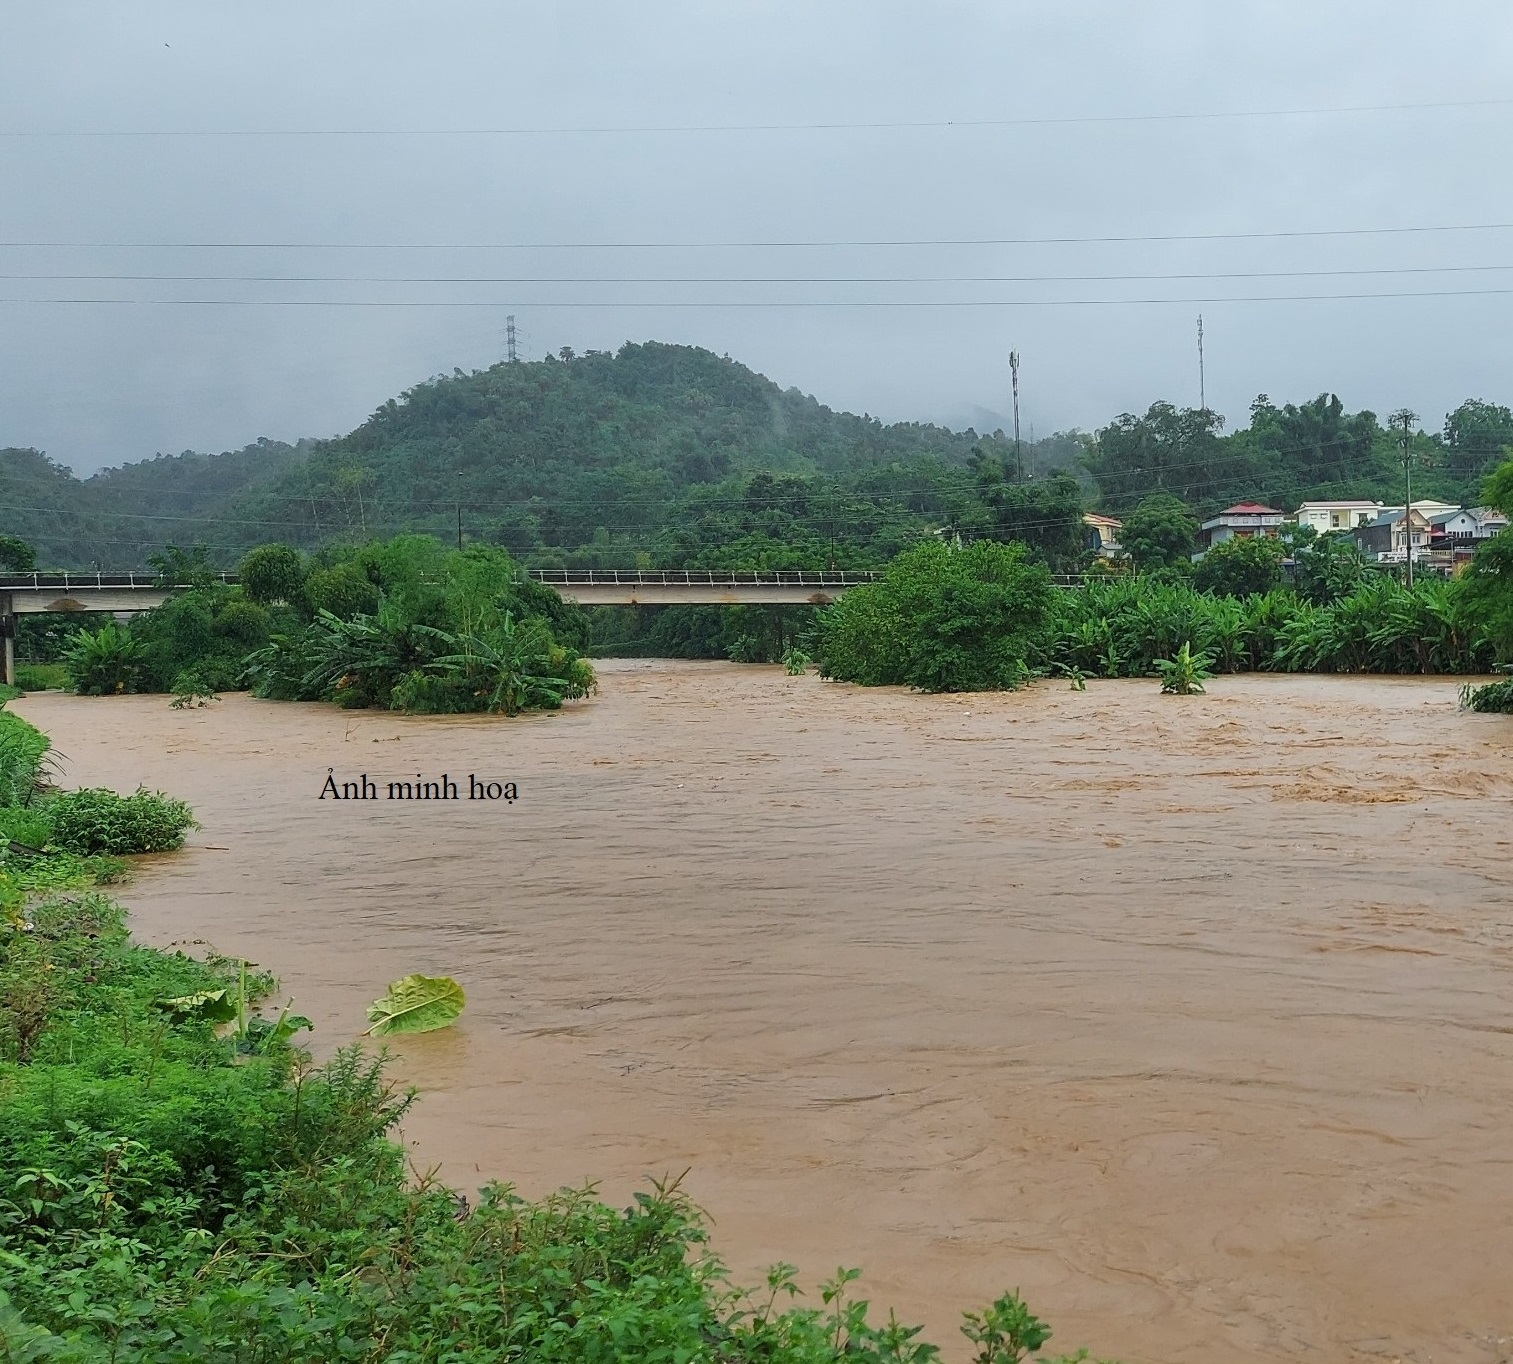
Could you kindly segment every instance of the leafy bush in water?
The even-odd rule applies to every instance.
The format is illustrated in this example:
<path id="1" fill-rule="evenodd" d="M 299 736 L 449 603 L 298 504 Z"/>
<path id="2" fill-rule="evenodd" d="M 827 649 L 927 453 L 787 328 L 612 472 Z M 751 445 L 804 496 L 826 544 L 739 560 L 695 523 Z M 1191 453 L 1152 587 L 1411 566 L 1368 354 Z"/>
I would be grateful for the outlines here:
<path id="1" fill-rule="evenodd" d="M 135 620 L 130 631 L 142 643 L 140 690 L 158 692 L 173 691 L 178 678 L 186 672 L 197 676 L 207 693 L 234 689 L 246 655 L 269 641 L 274 622 L 267 609 L 247 599 L 238 588 L 212 583 L 176 595 Z"/>
<path id="2" fill-rule="evenodd" d="M 127 797 L 106 789 L 88 788 L 58 795 L 45 802 L 45 812 L 53 828 L 53 841 L 62 849 L 79 854 L 125 855 L 168 851 L 179 847 L 189 829 L 198 827 L 187 804 L 162 794 L 141 789 Z"/>
<path id="3" fill-rule="evenodd" d="M 1346 597 L 1316 606 L 1283 589 L 1243 598 L 1214 597 L 1184 584 L 1158 582 L 1145 575 L 1096 583 L 1054 597 L 1045 661 L 1054 668 L 1078 668 L 1088 676 L 1123 677 L 1154 675 L 1158 659 L 1169 659 L 1184 641 L 1213 656 L 1216 671 L 1423 673 L 1465 674 L 1485 671 L 1493 658 L 1490 642 L 1462 584 L 1432 578 L 1418 582 L 1412 591 L 1393 578 L 1374 573 Z"/>
<path id="4" fill-rule="evenodd" d="M 1030 676 L 1030 660 L 1050 611 L 1053 588 L 1047 570 L 1027 563 L 1023 545 L 978 541 L 961 550 L 934 541 L 898 555 L 879 582 L 851 590 L 823 617 L 821 629 L 821 668 L 824 676 L 871 685 L 904 685 L 928 692 L 1012 689 Z"/>
<path id="5" fill-rule="evenodd" d="M 1465 686 L 1461 693 L 1461 705 L 1476 712 L 1513 714 L 1513 677 L 1479 687 Z"/>
<path id="6" fill-rule="evenodd" d="M 1192 654 L 1190 644 L 1185 642 L 1170 660 L 1156 660 L 1155 666 L 1161 681 L 1161 693 L 1175 695 L 1202 695 L 1205 690 L 1202 684 L 1212 676 L 1211 668 L 1214 660 L 1211 654 Z"/>
<path id="7" fill-rule="evenodd" d="M 554 708 L 587 694 L 596 681 L 590 664 L 554 638 L 545 615 L 516 615 L 522 587 L 507 556 L 489 551 L 450 552 L 428 537 L 413 537 L 366 548 L 367 567 L 346 563 L 352 573 L 372 574 L 388 584 L 374 612 L 345 617 L 323 608 L 299 631 L 278 635 L 246 660 L 245 678 L 256 695 L 276 699 L 329 700 L 346 707 L 395 709 L 419 713 L 489 712 L 514 715 L 526 710 Z"/>
<path id="8" fill-rule="evenodd" d="M 74 689 L 81 695 L 114 695 L 136 691 L 146 658 L 146 650 L 141 640 L 115 622 L 109 622 L 95 630 L 80 630 L 72 638 L 63 656 L 63 664 Z"/>

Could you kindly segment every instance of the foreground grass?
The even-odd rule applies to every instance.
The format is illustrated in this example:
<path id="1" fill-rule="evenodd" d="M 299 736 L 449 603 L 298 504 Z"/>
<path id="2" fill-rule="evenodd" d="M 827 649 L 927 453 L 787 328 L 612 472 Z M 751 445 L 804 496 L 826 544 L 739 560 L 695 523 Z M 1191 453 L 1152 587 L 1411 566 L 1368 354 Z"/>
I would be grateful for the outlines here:
<path id="1" fill-rule="evenodd" d="M 816 1307 L 795 1306 L 794 1269 L 779 1265 L 759 1295 L 736 1290 L 708 1246 L 700 1213 L 674 1185 L 651 1188 L 626 1209 L 610 1209 L 585 1188 L 531 1203 L 501 1184 L 482 1189 L 475 1205 L 430 1180 L 413 1178 L 388 1131 L 414 1099 L 385 1080 L 382 1062 L 351 1048 L 321 1067 L 253 1011 L 231 1025 L 210 1020 L 243 990 L 235 963 L 196 960 L 132 943 L 119 905 L 86 883 L 112 865 L 73 858 L 0 871 L 0 1361 L 271 1364 L 283 1361 L 770 1361 L 927 1361 L 939 1355 L 912 1327 L 875 1322 L 847 1270 L 836 1274 Z M 1019 1360 L 1040 1347 L 1049 1332 L 1009 1294 L 964 1326 L 979 1361 Z M 272 985 L 255 979 L 246 995 Z"/>

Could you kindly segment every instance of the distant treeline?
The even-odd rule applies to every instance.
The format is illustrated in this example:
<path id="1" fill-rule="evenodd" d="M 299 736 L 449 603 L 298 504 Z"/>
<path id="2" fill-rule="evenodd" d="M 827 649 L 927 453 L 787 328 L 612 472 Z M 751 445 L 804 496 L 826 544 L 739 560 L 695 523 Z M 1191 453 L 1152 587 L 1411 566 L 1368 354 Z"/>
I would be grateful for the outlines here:
<path id="1" fill-rule="evenodd" d="M 932 531 L 1024 541 L 1053 568 L 1070 567 L 1084 546 L 1077 520 L 1083 508 L 1125 514 L 1151 492 L 1177 496 L 1197 517 L 1244 498 L 1289 508 L 1306 497 L 1349 496 L 1401 502 L 1402 466 L 1397 434 L 1369 411 L 1348 412 L 1332 393 L 1295 406 L 1257 398 L 1247 426 L 1226 434 L 1217 414 L 1156 402 L 1144 415 L 1121 414 L 1095 435 L 1069 431 L 1017 447 L 1009 437 L 843 414 L 704 349 L 648 343 L 434 378 L 387 402 L 345 438 L 289 445 L 265 440 L 229 453 L 164 455 L 79 480 L 35 450 L 0 450 L 0 529 L 36 545 L 42 566 L 132 568 L 166 543 L 205 545 L 213 562 L 228 566 L 257 544 L 281 541 L 307 550 L 411 532 L 502 546 L 527 566 L 804 568 L 876 566 Z M 1413 440 L 1419 495 L 1474 503 L 1480 480 L 1513 441 L 1513 410 L 1471 399 Z"/>

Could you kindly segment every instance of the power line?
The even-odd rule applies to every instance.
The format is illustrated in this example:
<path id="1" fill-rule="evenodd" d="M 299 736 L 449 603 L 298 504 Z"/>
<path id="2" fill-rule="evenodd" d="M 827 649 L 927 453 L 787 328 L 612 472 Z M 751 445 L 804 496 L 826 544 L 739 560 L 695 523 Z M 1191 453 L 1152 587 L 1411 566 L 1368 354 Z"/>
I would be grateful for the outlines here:
<path id="1" fill-rule="evenodd" d="M 902 276 L 623 276 L 612 277 L 275 275 L 255 274 L 0 273 L 0 280 L 48 282 L 151 282 L 419 284 L 458 285 L 574 285 L 597 284 L 631 285 L 768 284 L 953 284 L 1117 282 L 1159 282 L 1291 278 L 1327 278 L 1499 272 L 1513 270 L 1513 264 L 1495 264 L 1174 273 L 995 275 L 960 276 L 942 275 Z"/>
<path id="2" fill-rule="evenodd" d="M 1161 297 L 970 300 L 593 300 L 543 300 L 496 302 L 472 300 L 317 300 L 12 297 L 0 297 L 0 304 L 25 305 L 179 307 L 282 307 L 305 308 L 494 309 L 525 306 L 541 309 L 681 309 L 940 308 L 1091 307 L 1145 305 L 1390 300 L 1421 298 L 1489 297 L 1513 294 L 1513 288 L 1481 288 L 1477 289 Z"/>
<path id="3" fill-rule="evenodd" d="M 1513 229 L 1513 222 L 1397 226 L 1366 228 L 1295 229 L 1242 232 L 1185 233 L 975 238 L 759 240 L 705 241 L 498 242 L 494 243 L 404 243 L 285 241 L 72 242 L 33 240 L 0 240 L 0 248 L 52 249 L 319 250 L 626 250 L 894 248 L 1161 243 L 1244 240 L 1272 240 L 1499 231 Z"/>
<path id="4" fill-rule="evenodd" d="M 628 135 L 858 131 L 954 130 L 1058 126 L 1095 126 L 1111 124 L 1150 124 L 1501 108 L 1513 105 L 1513 98 L 1482 99 L 1246 110 L 1094 115 L 1052 115 L 989 119 L 943 119 L 760 123 L 522 126 L 447 128 L 83 129 L 0 129 L 0 138 L 23 140 L 68 139 L 257 138 L 335 138 L 528 136 L 621 136 Z"/>

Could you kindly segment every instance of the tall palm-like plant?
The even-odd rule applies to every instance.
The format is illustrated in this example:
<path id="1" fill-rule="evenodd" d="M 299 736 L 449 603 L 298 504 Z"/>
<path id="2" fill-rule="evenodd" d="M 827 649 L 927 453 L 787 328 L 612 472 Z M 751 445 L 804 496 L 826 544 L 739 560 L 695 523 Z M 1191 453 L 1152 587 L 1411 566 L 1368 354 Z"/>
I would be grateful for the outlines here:
<path id="1" fill-rule="evenodd" d="M 111 620 L 95 631 L 79 630 L 71 638 L 62 660 L 66 671 L 77 692 L 84 695 L 113 695 L 135 691 L 145 659 L 145 650 L 142 641 Z"/>
<path id="2" fill-rule="evenodd" d="M 539 617 L 517 622 L 507 610 L 492 628 L 469 629 L 457 635 L 444 636 L 455 650 L 434 660 L 431 668 L 440 673 L 451 673 L 482 701 L 485 710 L 513 716 L 526 709 L 558 709 L 573 684 L 570 679 L 551 674 L 553 645 L 549 630 Z"/>

